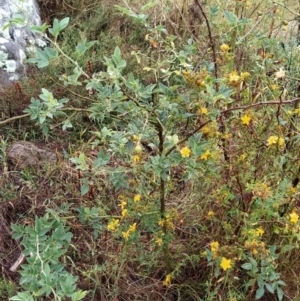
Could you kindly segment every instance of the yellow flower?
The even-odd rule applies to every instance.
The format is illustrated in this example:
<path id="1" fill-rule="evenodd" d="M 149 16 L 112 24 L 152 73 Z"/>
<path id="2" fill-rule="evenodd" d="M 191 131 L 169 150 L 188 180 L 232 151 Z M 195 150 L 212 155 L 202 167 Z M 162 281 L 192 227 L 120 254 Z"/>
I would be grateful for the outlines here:
<path id="1" fill-rule="evenodd" d="M 130 236 L 130 232 L 128 231 L 124 232 L 122 232 L 122 234 L 123 238 L 127 241 L 128 240 Z"/>
<path id="2" fill-rule="evenodd" d="M 113 219 L 108 223 L 107 228 L 108 230 L 115 231 L 119 226 L 119 220 L 117 219 Z"/>
<path id="3" fill-rule="evenodd" d="M 158 225 L 162 227 L 163 227 L 165 223 L 166 222 L 162 219 L 158 221 Z"/>
<path id="4" fill-rule="evenodd" d="M 201 108 L 200 109 L 201 114 L 206 115 L 207 115 L 208 111 L 207 108 L 203 107 Z"/>
<path id="5" fill-rule="evenodd" d="M 118 206 L 120 206 L 122 210 L 126 207 L 127 203 L 126 201 L 122 201 Z"/>
<path id="6" fill-rule="evenodd" d="M 164 243 L 163 242 L 162 238 L 156 238 L 156 240 L 155 241 L 158 246 L 160 246 Z"/>
<path id="7" fill-rule="evenodd" d="M 210 248 L 214 258 L 217 257 L 217 253 L 219 248 L 219 243 L 216 241 L 212 241 L 210 244 Z"/>
<path id="8" fill-rule="evenodd" d="M 122 217 L 126 217 L 128 212 L 128 210 L 127 209 L 123 209 L 121 213 Z"/>
<path id="9" fill-rule="evenodd" d="M 214 216 L 215 215 L 214 211 L 210 210 L 209 210 L 207 214 L 207 217 L 210 218 Z"/>
<path id="10" fill-rule="evenodd" d="M 240 76 L 242 80 L 245 80 L 249 78 L 250 77 L 250 73 L 248 72 L 241 72 Z"/>
<path id="11" fill-rule="evenodd" d="M 229 75 L 229 83 L 235 85 L 239 83 L 241 79 L 242 78 L 238 75 L 237 71 L 232 71 Z"/>
<path id="12" fill-rule="evenodd" d="M 139 155 L 134 155 L 132 158 L 133 163 L 137 163 L 140 162 L 141 159 Z"/>
<path id="13" fill-rule="evenodd" d="M 278 144 L 279 146 L 283 146 L 284 144 L 284 140 L 281 136 L 279 139 L 278 137 Z"/>
<path id="14" fill-rule="evenodd" d="M 134 199 L 134 202 L 139 202 L 141 198 L 140 194 L 136 194 L 133 199 Z"/>
<path id="15" fill-rule="evenodd" d="M 130 224 L 128 232 L 131 233 L 136 231 L 136 225 L 138 224 L 135 223 L 131 225 Z"/>
<path id="16" fill-rule="evenodd" d="M 246 1 L 245 6 L 246 9 L 250 8 L 251 4 L 251 2 L 250 1 Z"/>
<path id="17" fill-rule="evenodd" d="M 251 120 L 251 117 L 248 115 L 246 114 L 244 115 L 240 118 L 243 125 L 249 125 Z"/>
<path id="18" fill-rule="evenodd" d="M 290 222 L 294 223 L 295 225 L 298 221 L 299 217 L 297 213 L 295 212 L 291 212 L 293 213 L 289 214 L 290 220 Z"/>
<path id="19" fill-rule="evenodd" d="M 200 158 L 202 159 L 200 160 L 207 160 L 211 155 L 210 151 L 208 150 L 203 154 L 202 154 Z"/>
<path id="20" fill-rule="evenodd" d="M 260 227 L 256 229 L 256 235 L 258 236 L 262 236 L 264 233 L 264 231 L 262 227 Z"/>
<path id="21" fill-rule="evenodd" d="M 220 46 L 221 51 L 224 52 L 228 52 L 230 50 L 230 46 L 228 44 L 224 43 Z"/>
<path id="22" fill-rule="evenodd" d="M 230 259 L 226 259 L 225 257 L 222 257 L 220 265 L 223 270 L 225 271 L 233 266 L 232 265 L 232 264 Z"/>
<path id="23" fill-rule="evenodd" d="M 183 158 L 188 157 L 190 156 L 191 152 L 191 150 L 187 147 L 185 147 L 180 150 L 181 155 Z"/>
<path id="24" fill-rule="evenodd" d="M 171 281 L 171 277 L 172 279 L 171 274 L 168 274 L 163 282 L 163 285 L 168 287 L 169 285 L 170 287 Z"/>
<path id="25" fill-rule="evenodd" d="M 273 144 L 276 144 L 278 140 L 278 137 L 276 136 L 270 136 L 268 140 L 267 141 L 269 146 Z"/>
<path id="26" fill-rule="evenodd" d="M 279 90 L 279 86 L 275 84 L 271 85 L 271 90 L 276 91 L 278 91 Z"/>
<path id="27" fill-rule="evenodd" d="M 270 136 L 268 140 L 267 141 L 267 145 L 270 146 L 274 144 L 278 144 L 279 146 L 283 146 L 284 144 L 284 139 L 282 137 L 274 136 Z"/>

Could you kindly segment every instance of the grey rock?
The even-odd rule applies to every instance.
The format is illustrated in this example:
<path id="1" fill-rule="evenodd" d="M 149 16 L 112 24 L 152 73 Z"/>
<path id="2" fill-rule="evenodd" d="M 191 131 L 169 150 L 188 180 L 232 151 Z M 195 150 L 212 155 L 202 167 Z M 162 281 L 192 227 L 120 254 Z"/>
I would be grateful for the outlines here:
<path id="1" fill-rule="evenodd" d="M 30 142 L 24 141 L 19 141 L 14 143 L 8 148 L 7 155 L 9 161 L 13 164 L 15 169 L 20 169 L 28 167 L 36 167 L 51 163 L 55 163 L 57 159 L 56 158 L 56 154 L 52 152 L 38 147 L 34 144 Z"/>
<path id="2" fill-rule="evenodd" d="M 11 1 L 13 0 L 0 0 L 0 84 L 6 84 L 13 80 L 19 80 L 22 76 L 26 75 L 26 67 L 23 65 L 26 58 L 27 48 L 32 48 L 34 46 L 42 47 L 47 45 L 39 35 L 34 34 L 30 31 L 30 27 L 34 25 L 40 25 L 41 23 L 38 6 L 35 0 Z M 11 26 L 7 27 L 5 26 L 13 20 L 20 20 L 20 22 L 13 22 Z"/>

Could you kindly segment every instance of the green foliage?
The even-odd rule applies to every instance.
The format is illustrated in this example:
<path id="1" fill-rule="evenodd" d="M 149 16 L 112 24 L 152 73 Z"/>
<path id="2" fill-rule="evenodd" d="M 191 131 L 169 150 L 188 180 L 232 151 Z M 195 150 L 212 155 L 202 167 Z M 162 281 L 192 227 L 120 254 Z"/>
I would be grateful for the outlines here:
<path id="1" fill-rule="evenodd" d="M 77 301 L 82 300 L 87 293 L 80 290 L 76 292 L 76 282 L 78 278 L 74 276 L 65 270 L 65 266 L 60 261 L 61 257 L 66 253 L 71 241 L 72 235 L 61 221 L 53 219 L 47 214 L 43 218 L 35 218 L 34 227 L 28 226 L 11 225 L 13 232 L 13 238 L 18 239 L 22 238 L 22 245 L 25 247 L 23 253 L 26 257 L 27 263 L 22 265 L 20 284 L 26 292 L 21 292 L 9 300 L 36 300 L 36 298 L 43 296 L 52 296 L 53 300 L 64 300 L 67 296 Z"/>

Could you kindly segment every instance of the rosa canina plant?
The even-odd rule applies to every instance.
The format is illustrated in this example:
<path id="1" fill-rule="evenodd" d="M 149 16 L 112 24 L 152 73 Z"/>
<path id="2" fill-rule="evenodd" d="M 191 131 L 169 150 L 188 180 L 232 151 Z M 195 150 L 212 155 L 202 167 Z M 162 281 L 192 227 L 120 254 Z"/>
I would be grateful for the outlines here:
<path id="1" fill-rule="evenodd" d="M 63 129 L 72 128 L 72 120 L 65 112 L 72 111 L 87 111 L 94 124 L 93 137 L 90 147 L 97 149 L 97 157 L 92 159 L 82 152 L 70 159 L 80 173 L 81 195 L 91 194 L 93 198 L 98 192 L 90 193 L 104 171 L 107 180 L 118 194 L 115 208 L 105 214 L 106 226 L 101 231 L 108 231 L 117 243 L 122 244 L 126 260 L 130 262 L 129 254 L 134 250 L 141 253 L 147 253 L 142 237 L 146 232 L 147 240 L 158 253 L 158 259 L 153 259 L 152 268 L 163 259 L 164 265 L 163 286 L 169 289 L 180 287 L 187 264 L 206 266 L 206 275 L 201 275 L 201 300 L 212 300 L 216 296 L 222 294 L 231 300 L 246 300 L 259 299 L 267 293 L 275 294 L 279 300 L 283 299 L 285 283 L 282 279 L 285 261 L 298 247 L 298 210 L 296 204 L 298 190 L 297 185 L 297 161 L 299 98 L 294 94 L 292 81 L 295 56 L 293 48 L 287 53 L 271 39 L 262 41 L 277 54 L 273 56 L 249 51 L 247 69 L 241 70 L 236 66 L 235 55 L 244 49 L 238 42 L 240 38 L 249 45 L 257 40 L 252 34 L 256 23 L 250 18 L 244 19 L 239 16 L 241 2 L 236 4 L 235 9 L 224 11 L 225 18 L 220 21 L 218 7 L 212 7 L 210 15 L 204 12 L 207 34 L 210 40 L 209 54 L 202 59 L 197 55 L 199 45 L 190 38 L 183 47 L 174 44 L 173 39 L 162 25 L 152 26 L 144 12 L 152 6 L 144 6 L 139 15 L 129 8 L 117 7 L 120 11 L 131 17 L 147 31 L 146 39 L 152 50 L 149 55 L 150 65 L 138 65 L 141 72 L 129 72 L 120 48 L 116 47 L 111 57 L 103 57 L 106 70 L 89 76 L 76 61 L 76 56 L 83 56 L 96 42 L 82 42 L 76 48 L 75 56 L 64 52 L 57 41 L 59 34 L 67 25 L 69 19 L 55 20 L 50 31 L 52 38 L 48 38 L 53 47 L 40 50 L 31 62 L 43 67 L 62 56 L 74 64 L 74 74 L 61 76 L 61 80 L 69 87 L 83 85 L 94 95 L 88 110 L 66 107 L 67 99 L 56 100 L 51 92 L 43 88 L 40 100 L 33 99 L 26 112 L 41 125 L 45 134 L 49 133 L 49 125 L 59 116 L 65 117 Z M 185 248 L 186 258 L 173 246 L 180 243 L 180 235 L 186 235 L 192 228 L 196 233 L 189 237 L 193 246 L 196 242 L 199 247 Z M 186 193 L 194 194 L 192 204 L 173 202 L 174 194 L 179 194 L 181 187 L 185 187 Z M 227 28 L 234 25 L 234 31 L 221 33 L 218 39 L 211 34 L 216 30 L 220 31 L 220 22 Z M 34 26 L 33 31 L 43 33 L 46 28 Z M 277 71 L 269 75 L 265 74 L 270 65 Z M 279 66 L 275 65 L 276 56 L 283 57 Z M 292 66 L 288 71 L 284 66 L 287 61 Z M 141 53 L 134 53 L 139 64 Z M 192 290 L 194 283 L 186 280 Z M 194 221 L 188 219 L 191 213 Z"/>

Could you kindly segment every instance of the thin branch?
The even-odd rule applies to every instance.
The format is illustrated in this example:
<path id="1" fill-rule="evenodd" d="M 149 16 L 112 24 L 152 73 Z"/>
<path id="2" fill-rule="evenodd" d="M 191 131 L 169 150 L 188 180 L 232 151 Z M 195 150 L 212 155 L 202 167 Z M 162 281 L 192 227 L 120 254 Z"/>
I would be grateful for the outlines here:
<path id="1" fill-rule="evenodd" d="M 255 103 L 250 105 L 234 107 L 232 107 L 228 109 L 224 110 L 220 112 L 220 115 L 224 114 L 230 111 L 241 110 L 246 110 L 251 108 L 256 107 L 267 105 L 282 105 L 294 103 L 296 101 L 300 100 L 300 97 L 289 100 L 283 101 L 271 101 Z"/>
<path id="2" fill-rule="evenodd" d="M 7 119 L 3 121 L 0 121 L 0 125 L 1 125 L 12 122 L 12 121 L 28 117 L 29 116 L 30 116 L 29 112 L 28 114 L 25 114 L 12 117 Z"/>
<path id="3" fill-rule="evenodd" d="M 252 108 L 267 105 L 281 105 L 290 104 L 300 100 L 300 97 L 289 100 L 283 101 L 274 101 L 262 102 L 244 106 L 233 107 L 222 111 L 218 114 L 221 116 L 227 113 L 227 112 L 241 110 L 243 111 Z M 208 120 L 200 125 L 195 129 L 189 133 L 175 145 L 172 147 L 166 152 L 166 156 L 168 156 L 172 151 L 185 142 L 192 136 L 205 126 L 213 121 L 214 120 Z"/>
<path id="4" fill-rule="evenodd" d="M 212 33 L 211 29 L 210 24 L 207 17 L 205 12 L 199 0 L 195 0 L 195 2 L 198 6 L 205 20 L 208 32 L 209 39 L 211 48 L 212 48 L 213 56 L 214 70 L 215 78 L 217 79 L 218 77 L 217 58 L 214 41 L 213 40 Z"/>
<path id="5" fill-rule="evenodd" d="M 19 119 L 22 119 L 30 116 L 30 114 L 28 113 L 26 114 L 20 115 L 12 117 L 2 121 L 0 121 L 0 125 L 3 125 Z M 62 108 L 61 111 L 68 111 L 85 112 L 91 112 L 87 109 L 75 108 L 69 107 L 65 107 L 67 108 Z"/>
<path id="6" fill-rule="evenodd" d="M 298 17 L 300 17 L 300 14 L 293 11 L 287 7 L 287 6 L 275 1 L 273 1 L 273 3 L 282 7 L 294 15 Z"/>

